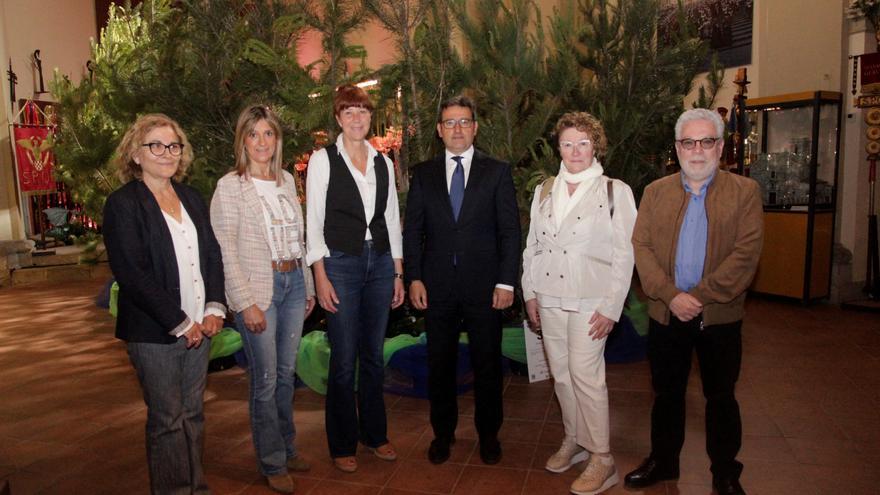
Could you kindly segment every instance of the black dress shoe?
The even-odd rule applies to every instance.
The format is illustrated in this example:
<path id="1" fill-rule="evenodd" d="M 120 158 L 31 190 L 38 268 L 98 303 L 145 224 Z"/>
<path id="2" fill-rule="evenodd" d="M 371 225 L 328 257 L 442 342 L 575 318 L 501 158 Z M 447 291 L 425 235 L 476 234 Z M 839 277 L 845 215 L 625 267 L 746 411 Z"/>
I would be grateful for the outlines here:
<path id="1" fill-rule="evenodd" d="M 739 479 L 719 479 L 713 481 L 713 486 L 719 495 L 745 495 L 745 492 L 738 480 Z"/>
<path id="2" fill-rule="evenodd" d="M 455 442 L 454 438 L 450 439 L 445 439 L 435 438 L 431 443 L 428 452 L 428 458 L 431 463 L 436 464 L 441 464 L 447 461 L 450 456 L 450 444 Z"/>
<path id="3" fill-rule="evenodd" d="M 628 488 L 642 488 L 650 486 L 660 481 L 678 479 L 679 475 L 678 469 L 670 469 L 662 467 L 653 459 L 649 457 L 637 468 L 625 476 L 625 486 Z"/>
<path id="4" fill-rule="evenodd" d="M 483 463 L 489 465 L 497 464 L 501 460 L 502 452 L 500 442 L 496 439 L 485 440 L 487 441 L 480 440 L 480 457 Z"/>

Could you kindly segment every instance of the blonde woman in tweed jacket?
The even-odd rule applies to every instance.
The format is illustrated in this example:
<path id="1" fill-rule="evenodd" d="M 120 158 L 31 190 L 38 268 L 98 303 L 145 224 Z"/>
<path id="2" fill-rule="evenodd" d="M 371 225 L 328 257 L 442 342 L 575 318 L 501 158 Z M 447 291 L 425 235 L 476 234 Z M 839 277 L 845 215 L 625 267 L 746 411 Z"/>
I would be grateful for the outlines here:
<path id="1" fill-rule="evenodd" d="M 282 169 L 282 136 L 280 123 L 274 113 L 265 106 L 251 105 L 242 112 L 237 122 L 234 146 L 236 161 L 235 169 L 219 180 L 211 205 L 211 221 L 221 247 L 226 281 L 226 294 L 230 308 L 236 312 L 236 321 L 249 363 L 250 387 L 249 406 L 252 432 L 258 467 L 272 489 L 282 493 L 293 493 L 294 485 L 287 470 L 304 471 L 310 469 L 307 461 L 297 454 L 294 443 L 293 402 L 296 359 L 304 320 L 311 312 L 315 303 L 312 275 L 308 266 L 302 262 L 305 256 L 303 216 L 292 175 Z"/>

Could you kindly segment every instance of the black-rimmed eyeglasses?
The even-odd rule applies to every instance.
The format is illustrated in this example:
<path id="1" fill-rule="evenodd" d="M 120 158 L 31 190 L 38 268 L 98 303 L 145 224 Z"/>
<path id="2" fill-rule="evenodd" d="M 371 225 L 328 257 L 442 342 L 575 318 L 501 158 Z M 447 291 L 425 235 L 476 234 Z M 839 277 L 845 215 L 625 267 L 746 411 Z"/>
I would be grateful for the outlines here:
<path id="1" fill-rule="evenodd" d="M 688 138 L 675 141 L 680 144 L 684 150 L 694 150 L 698 142 L 702 150 L 704 150 L 713 148 L 718 141 L 723 140 L 721 138 L 706 137 L 708 138 L 696 139 L 692 139 Z"/>
<path id="2" fill-rule="evenodd" d="M 458 119 L 452 119 L 442 120 L 442 126 L 448 129 L 453 129 L 457 124 L 462 128 L 469 128 L 473 126 L 474 120 L 469 118 L 462 118 Z"/>
<path id="3" fill-rule="evenodd" d="M 141 145 L 144 147 L 148 147 L 150 151 L 154 156 L 159 157 L 163 156 L 166 151 L 172 156 L 180 156 L 184 147 L 184 145 L 180 143 L 173 143 L 166 145 L 160 142 L 152 142 Z"/>

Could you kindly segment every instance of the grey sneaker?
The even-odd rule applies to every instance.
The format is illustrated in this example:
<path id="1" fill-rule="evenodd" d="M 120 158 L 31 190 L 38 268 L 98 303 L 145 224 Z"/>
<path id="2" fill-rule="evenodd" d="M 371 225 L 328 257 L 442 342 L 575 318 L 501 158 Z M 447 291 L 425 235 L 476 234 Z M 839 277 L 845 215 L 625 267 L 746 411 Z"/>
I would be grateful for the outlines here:
<path id="1" fill-rule="evenodd" d="M 566 437 L 563 441 L 559 449 L 546 461 L 545 469 L 551 472 L 557 473 L 561 473 L 566 471 L 576 464 L 585 460 L 589 457 L 589 452 L 579 446 L 573 438 Z"/>
<path id="2" fill-rule="evenodd" d="M 584 471 L 572 484 L 570 488 L 571 493 L 578 495 L 593 495 L 601 493 L 615 485 L 619 482 L 619 478 L 612 456 L 605 456 L 593 455 Z"/>

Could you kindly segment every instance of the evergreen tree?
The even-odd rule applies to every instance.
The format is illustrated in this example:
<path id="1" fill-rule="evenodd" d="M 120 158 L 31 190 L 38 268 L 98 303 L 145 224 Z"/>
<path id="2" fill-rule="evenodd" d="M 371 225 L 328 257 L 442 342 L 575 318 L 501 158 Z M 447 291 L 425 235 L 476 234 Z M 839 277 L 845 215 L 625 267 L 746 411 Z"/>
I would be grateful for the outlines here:
<path id="1" fill-rule="evenodd" d="M 332 105 L 335 89 L 345 83 L 356 82 L 368 74 L 365 61 L 366 57 L 366 50 L 361 45 L 349 45 L 346 40 L 347 36 L 361 27 L 368 17 L 361 0 L 295 0 L 294 3 L 306 25 L 322 35 L 323 58 L 313 63 L 319 64 L 321 85 L 316 90 L 313 103 L 324 109 L 325 115 L 325 129 L 332 141 L 336 137 L 336 124 L 332 109 Z M 356 70 L 350 70 L 348 63 L 348 59 L 360 59 L 360 67 Z"/>
<path id="2" fill-rule="evenodd" d="M 409 170 L 409 149 L 413 140 L 418 148 L 419 142 L 423 137 L 420 131 L 422 127 L 421 118 L 413 102 L 418 101 L 420 94 L 416 72 L 416 56 L 415 31 L 423 22 L 433 0 L 365 0 L 366 7 L 394 37 L 400 55 L 405 83 L 397 87 L 407 95 L 405 104 L 402 109 L 401 129 L 415 128 L 413 133 L 403 132 L 399 165 L 402 170 Z M 401 190 L 408 191 L 408 174 L 404 172 L 401 176 Z"/>
<path id="3" fill-rule="evenodd" d="M 301 105 L 315 89 L 315 84 L 295 61 L 295 55 L 287 54 L 287 66 L 283 68 L 257 63 L 266 50 L 281 54 L 290 50 L 291 42 L 304 27 L 286 2 L 278 0 L 254 0 L 244 4 L 236 0 L 151 0 L 133 8 L 111 6 L 108 25 L 92 48 L 94 73 L 90 79 L 74 85 L 67 77 L 56 77 L 52 91 L 60 101 L 61 132 L 57 150 L 59 176 L 70 186 L 76 200 L 85 204 L 88 215 L 99 218 L 105 196 L 118 185 L 110 161 L 114 148 L 129 125 L 142 113 L 162 112 L 177 120 L 187 133 L 196 154 L 186 180 L 209 198 L 217 179 L 233 165 L 234 126 L 239 110 L 254 101 L 269 104 L 284 112 L 289 105 Z M 312 123 L 291 119 L 285 133 L 285 161 L 311 147 Z M 281 92 L 278 87 L 278 78 L 283 76 L 286 84 Z"/>
<path id="4" fill-rule="evenodd" d="M 513 165 L 523 215 L 528 216 L 529 184 L 535 182 L 535 160 L 547 156 L 548 149 L 542 140 L 552 121 L 567 104 L 569 95 L 578 82 L 577 66 L 566 43 L 571 33 L 570 17 L 556 13 L 551 19 L 552 44 L 546 39 L 540 10 L 533 0 L 512 0 L 509 5 L 493 0 L 479 0 L 471 7 L 462 0 L 454 0 L 453 9 L 467 44 L 468 53 L 465 64 L 465 83 L 477 100 L 480 126 L 478 143 L 485 151 Z M 539 174 L 546 167 L 546 163 L 537 167 Z"/>
<path id="5" fill-rule="evenodd" d="M 674 123 L 683 109 L 683 99 L 691 90 L 694 78 L 709 49 L 706 43 L 699 40 L 684 18 L 679 5 L 679 22 L 666 33 L 668 41 L 659 43 L 657 34 L 660 9 L 658 0 L 579 0 L 579 9 L 585 21 L 578 38 L 581 46 L 578 61 L 584 70 L 585 83 L 579 87 L 574 96 L 575 106 L 587 110 L 601 120 L 606 131 L 609 144 L 604 166 L 609 175 L 620 178 L 632 186 L 638 197 L 646 184 L 663 173 L 674 140 Z"/>

